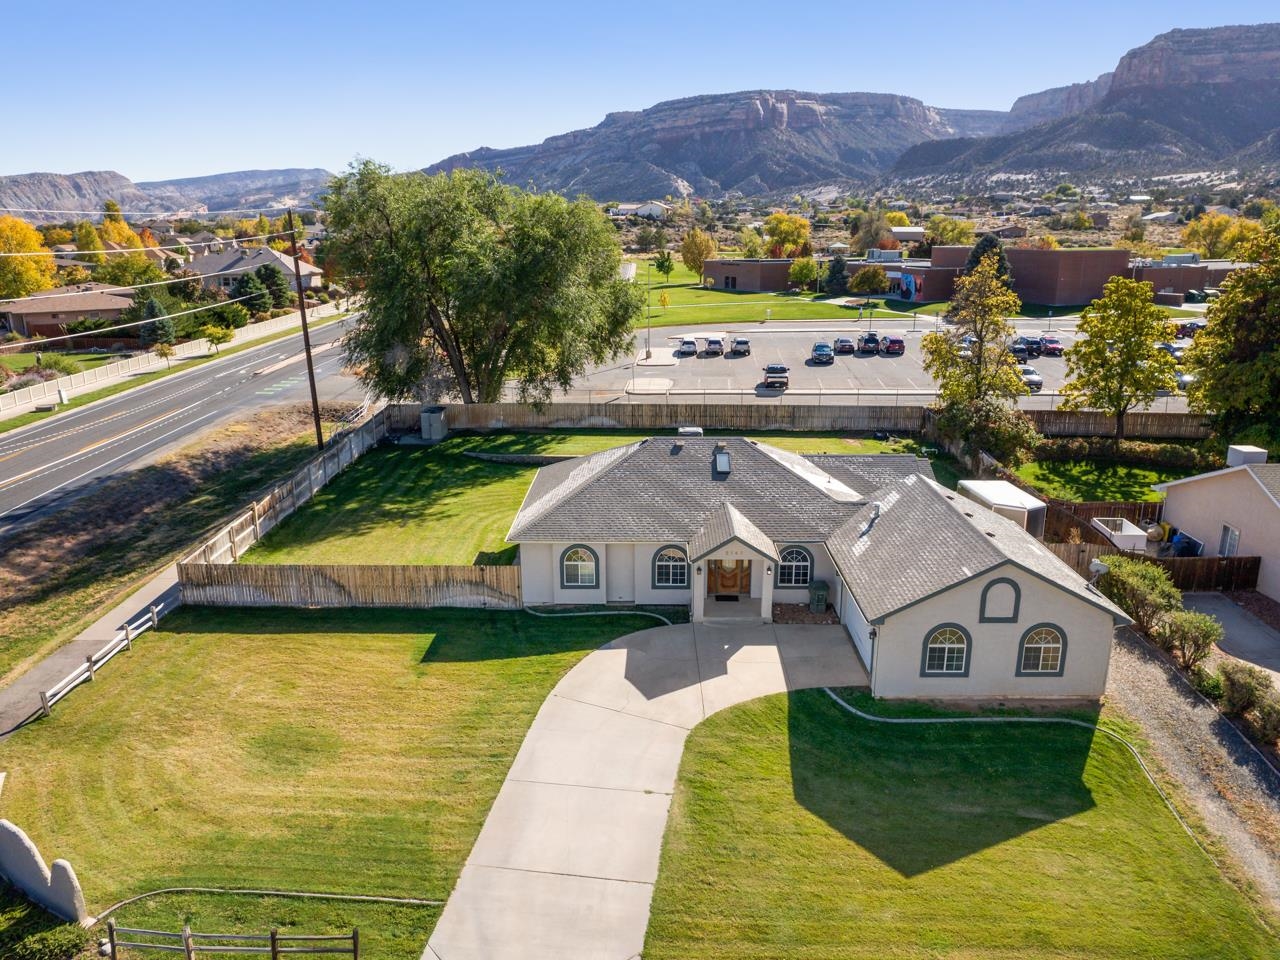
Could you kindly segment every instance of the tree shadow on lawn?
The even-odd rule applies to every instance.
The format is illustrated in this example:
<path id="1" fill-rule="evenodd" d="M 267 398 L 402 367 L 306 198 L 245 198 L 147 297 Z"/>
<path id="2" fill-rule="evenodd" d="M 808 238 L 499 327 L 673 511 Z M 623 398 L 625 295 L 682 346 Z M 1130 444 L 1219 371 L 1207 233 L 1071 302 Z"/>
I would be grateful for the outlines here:
<path id="1" fill-rule="evenodd" d="M 1073 726 L 1053 724 L 974 724 L 896 725 L 873 723 L 848 714 L 821 691 L 808 690 L 789 693 L 789 747 L 795 800 L 904 877 L 914 877 L 1093 808 L 1096 802 L 1082 778 L 1096 732 Z M 867 713 L 889 716 L 945 716 L 919 704 L 883 704 L 852 691 L 844 698 Z M 1075 718 L 1096 723 L 1097 710 Z"/>

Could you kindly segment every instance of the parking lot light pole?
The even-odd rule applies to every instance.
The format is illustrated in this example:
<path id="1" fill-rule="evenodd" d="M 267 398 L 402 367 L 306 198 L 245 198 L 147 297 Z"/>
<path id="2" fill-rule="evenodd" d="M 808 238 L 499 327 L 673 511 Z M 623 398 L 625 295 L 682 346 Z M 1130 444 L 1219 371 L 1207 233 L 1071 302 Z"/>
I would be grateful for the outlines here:
<path id="1" fill-rule="evenodd" d="M 652 261 L 646 261 L 646 288 L 647 310 L 647 327 L 646 350 L 646 359 L 651 359 L 651 332 L 652 308 L 651 297 L 651 271 Z"/>

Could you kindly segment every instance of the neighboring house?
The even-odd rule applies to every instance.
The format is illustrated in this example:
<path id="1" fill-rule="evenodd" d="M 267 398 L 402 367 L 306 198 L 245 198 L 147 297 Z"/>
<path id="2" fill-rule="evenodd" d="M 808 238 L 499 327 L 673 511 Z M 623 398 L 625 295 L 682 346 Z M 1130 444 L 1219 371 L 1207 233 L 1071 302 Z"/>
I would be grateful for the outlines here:
<path id="1" fill-rule="evenodd" d="M 220 253 L 196 257 L 188 264 L 188 268 L 201 275 L 220 274 L 216 276 L 207 276 L 200 282 L 212 289 L 221 289 L 229 292 L 240 275 L 255 271 L 264 264 L 271 264 L 281 269 L 292 284 L 294 279 L 293 257 L 267 247 L 234 248 Z M 323 270 L 315 265 L 300 261 L 303 290 L 321 289 L 323 280 Z"/>
<path id="2" fill-rule="evenodd" d="M 1227 468 L 1152 486 L 1165 495 L 1162 519 L 1203 544 L 1203 556 L 1257 556 L 1261 558 L 1257 590 L 1274 600 L 1280 601 L 1280 463 L 1267 463 L 1267 451 L 1257 447 L 1239 445 L 1228 448 Z"/>
<path id="3" fill-rule="evenodd" d="M 1014 224 L 1010 224 L 996 227 L 990 230 L 982 231 L 984 233 L 990 233 L 1000 239 L 1017 239 L 1026 237 L 1028 233 L 1027 227 Z"/>
<path id="4" fill-rule="evenodd" d="M 890 229 L 893 239 L 897 241 L 901 244 L 916 243 L 923 242 L 926 234 L 926 228 L 922 226 L 892 226 Z"/>
<path id="5" fill-rule="evenodd" d="M 193 255 L 200 256 L 210 253 L 216 253 L 236 247 L 235 241 L 219 237 L 211 231 L 203 230 L 189 236 L 180 236 L 176 238 L 177 242 L 187 246 Z"/>
<path id="6" fill-rule="evenodd" d="M 1155 212 L 1145 215 L 1140 219 L 1147 223 L 1176 223 L 1180 217 L 1176 211 L 1162 211 L 1160 212 Z"/>
<path id="7" fill-rule="evenodd" d="M 1097 698 L 1104 691 L 1114 629 L 1128 618 L 1025 530 L 934 482 L 928 462 L 908 456 L 801 456 L 748 439 L 654 438 L 541 468 L 506 538 L 518 544 L 524 601 L 529 604 L 689 604 L 693 621 L 773 620 L 774 604 L 807 604 L 812 582 L 825 581 L 831 602 L 868 669 L 873 693 L 888 697 L 971 698 Z"/>
<path id="8" fill-rule="evenodd" d="M 100 292 L 106 290 L 117 289 L 101 283 L 87 283 L 43 291 L 26 298 L 0 302 L 0 320 L 6 324 L 8 329 L 23 336 L 55 336 L 64 333 L 66 324 L 85 319 L 117 321 L 125 310 L 132 305 L 131 297 Z"/>
<path id="9" fill-rule="evenodd" d="M 673 209 L 670 205 L 657 201 L 649 201 L 640 203 L 620 203 L 608 210 L 607 214 L 612 217 L 623 217 L 634 216 L 656 220 L 665 218 Z"/>

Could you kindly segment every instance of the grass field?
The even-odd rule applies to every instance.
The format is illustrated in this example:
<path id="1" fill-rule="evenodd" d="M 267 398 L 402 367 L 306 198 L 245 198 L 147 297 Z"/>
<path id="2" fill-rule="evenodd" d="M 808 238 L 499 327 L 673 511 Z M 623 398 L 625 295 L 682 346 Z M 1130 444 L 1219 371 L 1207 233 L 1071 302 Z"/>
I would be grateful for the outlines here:
<path id="1" fill-rule="evenodd" d="M 1015 471 L 1020 478 L 1048 496 L 1072 501 L 1157 501 L 1161 496 L 1150 488 L 1152 484 L 1165 482 L 1192 475 L 1198 471 L 1189 468 L 1151 467 L 1106 461 L 1081 460 L 1077 461 L 1034 461 L 1021 465 Z"/>
<path id="2" fill-rule="evenodd" d="M 117 658 L 92 686 L 62 702 L 52 716 L 6 740 L 0 815 L 22 825 L 48 857 L 68 857 L 77 869 L 92 913 L 131 894 L 172 886 L 209 886 L 446 898 L 537 708 L 561 675 L 591 649 L 654 621 L 632 616 L 548 620 L 513 611 L 227 610 L 183 608 Z M 265 933 L 271 926 L 337 929 L 360 925 L 369 960 L 416 960 L 439 911 L 431 908 L 190 895 L 167 897 L 129 907 L 116 917 L 119 923 L 174 930 L 189 922 L 198 930 Z"/>
<path id="3" fill-rule="evenodd" d="M 507 563 L 515 561 L 515 547 L 503 541 L 537 469 L 530 466 L 491 463 L 463 455 L 467 452 L 581 455 L 640 440 L 649 434 L 613 431 L 570 431 L 551 433 L 518 433 L 452 437 L 432 448 L 414 447 L 377 448 L 369 452 L 243 556 L 243 562 L 332 564 L 355 563 L 438 564 Z M 838 434 L 753 434 L 755 438 L 798 453 L 919 453 L 914 441 L 845 438 Z M 934 464 L 939 481 L 954 488 L 956 480 L 953 462 L 937 459 Z"/>
<path id="4" fill-rule="evenodd" d="M 80 352 L 63 352 L 55 353 L 51 351 L 45 356 L 58 356 L 72 361 L 78 364 L 81 369 L 88 369 L 121 359 L 120 355 L 102 353 Z M 16 373 L 27 369 L 35 364 L 35 353 L 31 352 L 19 353 L 0 354 L 0 365 Z"/>
<path id="5" fill-rule="evenodd" d="M 688 740 L 668 827 L 644 955 L 647 960 L 712 956 L 726 960 L 774 958 L 1076 958 L 1275 958 L 1277 941 L 1254 919 L 1245 900 L 1182 831 L 1123 746 L 1083 729 L 1042 725 L 895 727 L 871 723 L 842 712 L 819 690 L 756 700 L 708 718 Z M 886 711 L 863 697 L 863 709 Z"/>

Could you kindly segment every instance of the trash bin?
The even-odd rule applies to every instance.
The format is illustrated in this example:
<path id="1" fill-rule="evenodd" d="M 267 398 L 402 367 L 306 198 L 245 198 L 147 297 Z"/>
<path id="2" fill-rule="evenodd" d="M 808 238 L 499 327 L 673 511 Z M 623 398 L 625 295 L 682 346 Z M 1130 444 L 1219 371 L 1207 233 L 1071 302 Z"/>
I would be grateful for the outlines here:
<path id="1" fill-rule="evenodd" d="M 811 613 L 824 613 L 828 602 L 829 590 L 829 584 L 823 580 L 812 580 L 809 585 L 809 607 Z"/>

